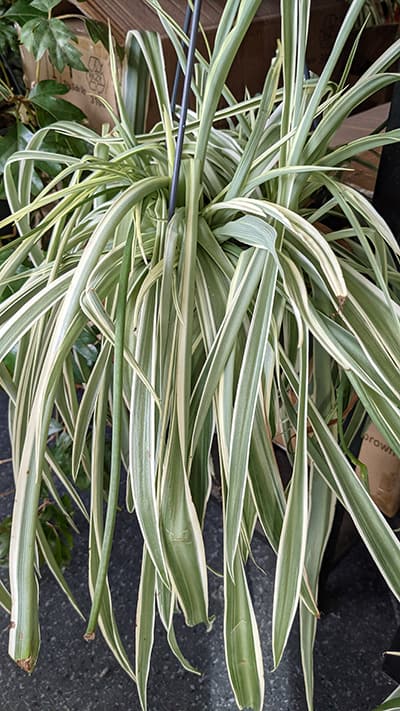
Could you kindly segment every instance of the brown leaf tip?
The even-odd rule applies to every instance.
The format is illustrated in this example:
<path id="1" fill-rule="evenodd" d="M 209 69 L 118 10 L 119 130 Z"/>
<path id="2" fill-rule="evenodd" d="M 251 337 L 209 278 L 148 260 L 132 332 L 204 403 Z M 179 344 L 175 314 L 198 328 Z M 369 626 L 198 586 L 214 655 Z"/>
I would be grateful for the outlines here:
<path id="1" fill-rule="evenodd" d="M 34 657 L 30 656 L 25 659 L 17 660 L 17 664 L 21 669 L 29 674 L 31 674 L 33 671 L 35 665 L 35 661 Z"/>
<path id="2" fill-rule="evenodd" d="M 89 642 L 89 641 L 93 641 L 95 638 L 95 632 L 90 632 L 92 633 L 87 633 L 84 635 L 84 639 Z"/>

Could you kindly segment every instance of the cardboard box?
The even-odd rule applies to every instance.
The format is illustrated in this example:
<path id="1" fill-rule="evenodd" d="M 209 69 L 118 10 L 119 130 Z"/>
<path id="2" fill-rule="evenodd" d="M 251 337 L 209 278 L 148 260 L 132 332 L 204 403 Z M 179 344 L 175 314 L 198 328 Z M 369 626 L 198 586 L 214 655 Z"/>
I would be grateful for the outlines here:
<path id="1" fill-rule="evenodd" d="M 21 49 L 22 63 L 25 82 L 28 87 L 32 86 L 38 81 L 45 79 L 52 79 L 64 83 L 69 87 L 69 92 L 62 97 L 78 106 L 86 114 L 90 126 L 99 132 L 103 123 L 112 123 L 109 113 L 98 97 L 105 99 L 116 112 L 116 101 L 111 77 L 108 52 L 100 42 L 94 44 L 88 35 L 83 21 L 78 19 L 65 21 L 78 39 L 78 47 L 82 54 L 82 61 L 89 70 L 85 72 L 66 67 L 60 74 L 53 66 L 46 53 L 38 63 L 22 44 Z"/>
<path id="2" fill-rule="evenodd" d="M 369 424 L 362 437 L 362 444 L 358 457 L 361 462 L 366 465 L 368 472 L 368 480 L 371 497 L 383 513 L 390 518 L 396 515 L 400 508 L 400 461 L 389 445 L 373 423 Z M 360 472 L 358 467 L 356 470 L 359 476 Z"/>
<path id="3" fill-rule="evenodd" d="M 367 467 L 369 491 L 372 499 L 383 513 L 389 517 L 395 516 L 400 511 L 400 460 L 373 423 L 370 423 L 363 433 L 361 447 L 358 456 L 359 461 Z M 280 422 L 273 440 L 273 444 L 286 451 L 286 441 L 290 443 L 289 449 L 293 450 L 296 444 L 296 439 L 294 431 L 288 430 L 284 438 L 283 433 L 283 426 Z M 360 467 L 356 467 L 356 474 L 361 477 Z"/>

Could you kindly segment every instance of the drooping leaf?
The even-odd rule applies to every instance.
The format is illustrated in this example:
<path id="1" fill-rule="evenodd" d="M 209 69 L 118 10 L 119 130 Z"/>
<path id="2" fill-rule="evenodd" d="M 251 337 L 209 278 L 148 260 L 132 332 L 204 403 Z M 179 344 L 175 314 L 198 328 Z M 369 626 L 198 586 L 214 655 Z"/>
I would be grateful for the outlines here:
<path id="1" fill-rule="evenodd" d="M 263 707 L 264 695 L 264 677 L 262 656 L 259 635 L 242 561 L 238 551 L 235 556 L 233 573 L 234 583 L 229 573 L 225 570 L 225 602 L 224 621 L 225 651 L 228 671 L 238 708 L 250 708 L 256 711 L 261 711 Z"/>
<path id="2" fill-rule="evenodd" d="M 275 666 L 279 664 L 286 644 L 298 605 L 306 551 L 308 515 L 308 461 L 307 438 L 307 414 L 308 408 L 307 395 L 308 387 L 309 359 L 308 332 L 303 337 L 300 358 L 300 385 L 298 402 L 297 425 L 297 439 L 293 469 L 288 499 L 279 546 L 275 582 L 273 606 L 273 638 L 272 642 Z"/>
<path id="3" fill-rule="evenodd" d="M 163 625 L 167 632 L 167 641 L 172 652 L 176 657 L 184 669 L 191 673 L 198 675 L 200 674 L 199 670 L 192 666 L 186 658 L 180 648 L 177 641 L 174 628 L 174 614 L 176 610 L 176 597 L 157 577 L 157 582 L 156 597 L 159 614 Z"/>
<path id="4" fill-rule="evenodd" d="M 204 544 L 195 508 L 191 497 L 186 473 L 183 465 L 175 413 L 168 444 L 160 498 L 161 526 L 165 555 L 173 588 L 176 593 L 179 604 L 185 616 L 186 623 L 190 626 L 203 622 L 209 628 L 208 607 L 208 586 Z"/>
<path id="5" fill-rule="evenodd" d="M 143 711 L 147 710 L 147 685 L 154 638 L 155 608 L 156 574 L 154 566 L 144 547 L 143 551 L 142 564 L 136 619 L 136 661 L 135 668 L 139 698 Z"/>
<path id="6" fill-rule="evenodd" d="M 308 583 L 315 598 L 318 599 L 319 577 L 325 549 L 329 538 L 335 510 L 336 499 L 334 494 L 320 475 L 315 465 L 310 463 L 310 511 L 308 525 L 305 566 Z M 313 655 L 318 619 L 302 602 L 299 609 L 301 658 L 303 671 L 306 696 L 309 711 L 313 711 L 314 681 L 314 674 Z M 318 359 L 319 367 L 313 370 L 313 397 L 320 410 L 328 417 L 332 398 L 332 388 L 330 380 L 331 360 L 328 354 L 317 343 L 313 343 L 314 358 Z"/>
<path id="7" fill-rule="evenodd" d="M 247 342 L 243 357 L 232 416 L 232 428 L 230 437 L 229 452 L 228 489 L 226 507 L 226 519 L 227 531 L 225 544 L 228 569 L 232 571 L 233 562 L 239 538 L 240 524 L 243 514 L 244 494 L 248 468 L 250 447 L 257 400 L 259 396 L 261 375 L 265 360 L 274 298 L 277 272 L 276 259 L 269 253 L 266 258 L 250 327 L 247 336 Z"/>

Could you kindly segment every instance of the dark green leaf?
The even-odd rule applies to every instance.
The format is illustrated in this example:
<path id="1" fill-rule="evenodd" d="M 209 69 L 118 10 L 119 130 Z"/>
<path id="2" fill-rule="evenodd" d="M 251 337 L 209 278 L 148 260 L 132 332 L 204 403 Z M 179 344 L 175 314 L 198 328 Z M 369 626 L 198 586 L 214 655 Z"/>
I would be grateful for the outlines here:
<path id="1" fill-rule="evenodd" d="M 88 330 L 83 332 L 76 342 L 74 346 L 74 350 L 76 350 L 84 359 L 89 367 L 93 366 L 96 360 L 98 355 L 98 351 L 95 344 L 95 339 L 93 335 Z"/>
<path id="2" fill-rule="evenodd" d="M 8 565 L 8 560 L 10 541 L 11 526 L 12 520 L 10 515 L 1 521 L 0 526 L 0 566 L 4 567 Z"/>
<path id="3" fill-rule="evenodd" d="M 66 84 L 49 79 L 46 79 L 39 82 L 33 87 L 29 93 L 29 98 L 32 99 L 38 96 L 52 96 L 56 95 L 65 94 L 69 91 L 68 87 Z"/>
<path id="4" fill-rule="evenodd" d="M 75 105 L 63 99 L 47 95 L 40 95 L 32 98 L 31 100 L 36 109 L 38 125 L 45 126 L 55 121 L 67 120 L 68 121 L 81 121 L 85 119 L 85 114 Z"/>
<path id="5" fill-rule="evenodd" d="M 5 163 L 11 155 L 17 151 L 23 150 L 26 146 L 33 134 L 31 130 L 21 122 L 17 121 L 14 125 L 12 125 L 4 136 L 0 136 L 0 176 L 3 172 Z"/>
<path id="6" fill-rule="evenodd" d="M 49 52 L 50 61 L 58 71 L 62 72 L 65 66 L 70 66 L 76 69 L 86 71 L 86 68 L 80 59 L 81 53 L 71 42 L 76 42 L 76 38 L 61 20 L 54 18 L 48 19 L 43 17 L 39 17 L 31 20 L 23 25 L 21 32 L 21 42 L 25 45 L 28 50 L 32 52 L 37 61 L 42 57 L 46 50 Z"/>
<path id="7" fill-rule="evenodd" d="M 10 127 L 6 135 L 0 137 L 0 175 L 1 179 L 0 186 L 0 199 L 4 199 L 5 197 L 2 180 L 5 164 L 9 157 L 17 151 L 21 151 L 25 149 L 28 143 L 33 136 L 33 132 L 24 124 L 20 121 L 16 121 L 16 123 Z M 37 172 L 34 172 L 32 178 L 32 192 L 37 193 L 44 186 L 41 179 Z"/>
<path id="8" fill-rule="evenodd" d="M 52 9 L 59 4 L 60 4 L 60 0 L 32 0 L 31 5 L 41 11 L 46 13 Z"/>
<path id="9" fill-rule="evenodd" d="M 43 13 L 38 9 L 34 7 L 31 3 L 26 0 L 16 0 L 6 12 L 4 16 L 15 22 L 21 25 L 35 18 L 39 17 L 43 17 Z"/>
<path id="10" fill-rule="evenodd" d="M 11 21 L 9 22 L 1 16 L 0 29 L 0 52 L 5 53 L 9 50 L 15 48 L 16 44 L 16 32 L 13 24 Z"/>
<path id="11" fill-rule="evenodd" d="M 107 25 L 101 22 L 97 21 L 87 18 L 85 18 L 85 23 L 87 31 L 92 41 L 95 43 L 101 42 L 105 48 L 109 51 L 109 33 Z M 115 42 L 115 50 L 120 60 L 122 61 L 124 57 L 125 52 L 124 47 Z"/>
<path id="12" fill-rule="evenodd" d="M 87 31 L 91 39 L 94 43 L 101 42 L 108 50 L 109 42 L 109 38 L 108 27 L 104 23 L 85 18 L 85 23 Z"/>
<path id="13" fill-rule="evenodd" d="M 77 156 L 82 156 L 91 151 L 87 143 L 81 140 L 53 132 L 49 132 L 42 144 L 44 150 L 61 154 Z M 55 163 L 46 163 L 46 172 L 50 175 L 56 175 L 61 169 L 61 167 Z"/>

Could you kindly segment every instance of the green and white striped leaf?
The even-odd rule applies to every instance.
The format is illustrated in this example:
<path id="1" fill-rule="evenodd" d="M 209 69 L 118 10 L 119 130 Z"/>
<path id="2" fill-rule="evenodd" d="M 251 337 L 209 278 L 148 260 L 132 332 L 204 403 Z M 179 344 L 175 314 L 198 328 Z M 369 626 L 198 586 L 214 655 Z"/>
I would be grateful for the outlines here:
<path id="1" fill-rule="evenodd" d="M 262 711 L 264 700 L 264 675 L 262 655 L 258 630 L 245 575 L 243 564 L 240 558 L 240 554 L 238 551 L 235 557 L 232 577 L 226 569 L 224 577 L 225 591 L 224 632 L 226 661 L 229 676 L 237 704 L 239 709 L 250 708 L 256 711 Z"/>
<path id="2" fill-rule="evenodd" d="M 308 342 L 308 336 L 306 332 L 300 352 L 300 381 L 298 398 L 297 433 L 297 438 L 293 470 L 288 498 L 279 545 L 275 581 L 273 607 L 272 634 L 272 643 L 275 667 L 280 662 L 289 634 L 298 605 L 305 559 L 308 521 L 308 460 L 307 433 L 309 353 Z"/>

